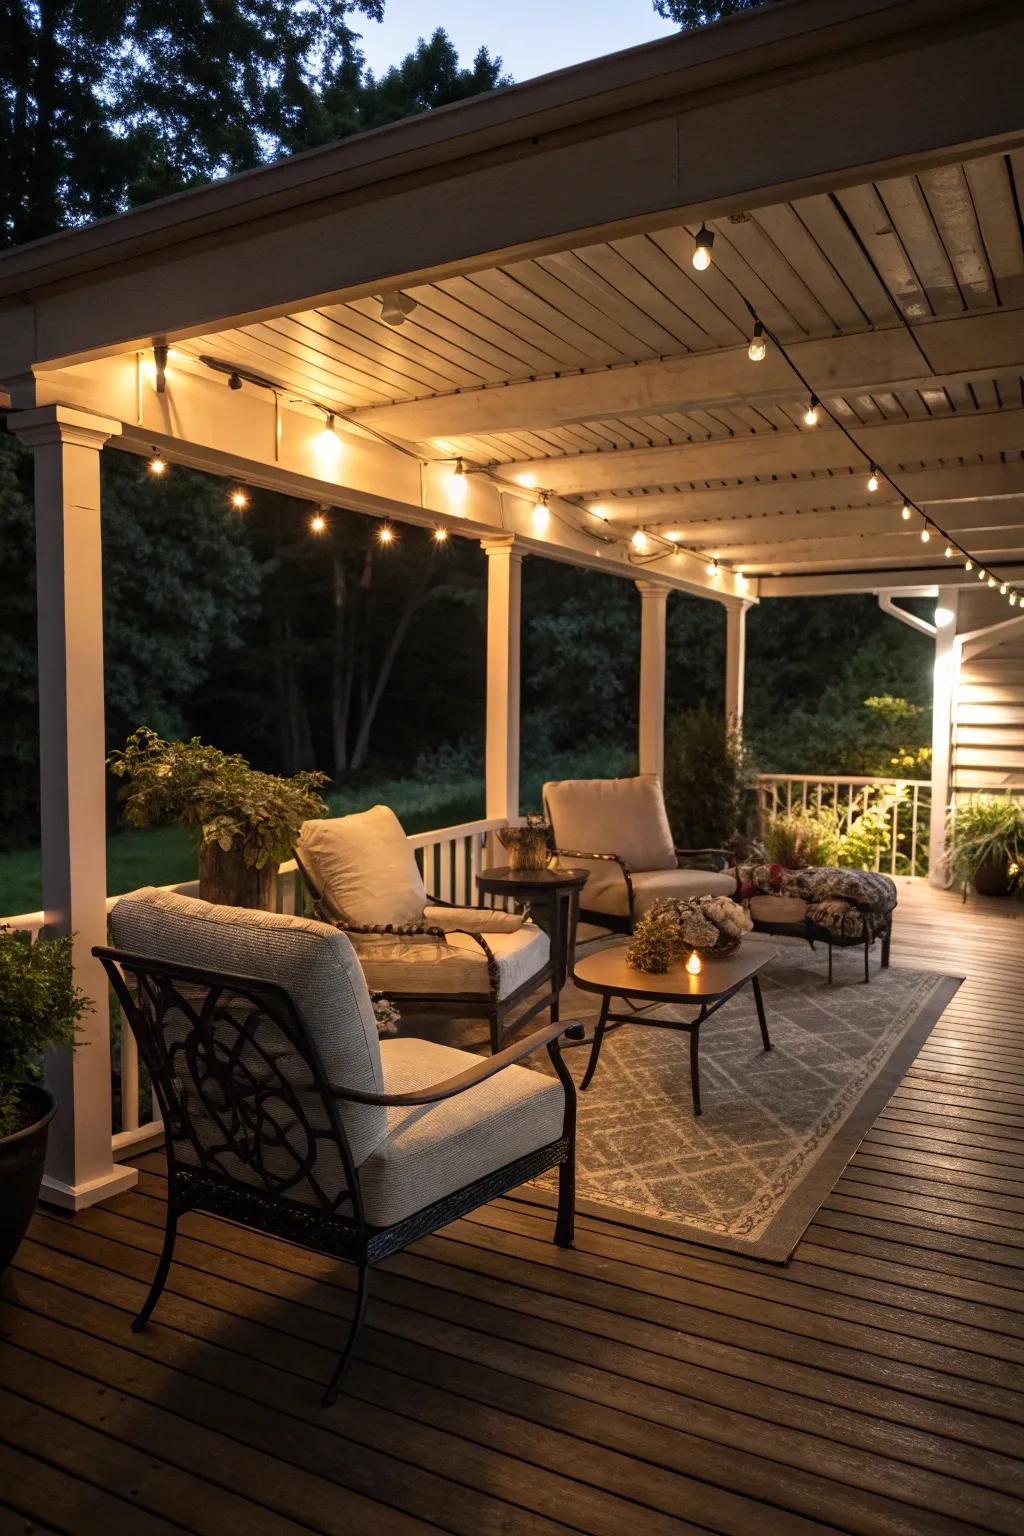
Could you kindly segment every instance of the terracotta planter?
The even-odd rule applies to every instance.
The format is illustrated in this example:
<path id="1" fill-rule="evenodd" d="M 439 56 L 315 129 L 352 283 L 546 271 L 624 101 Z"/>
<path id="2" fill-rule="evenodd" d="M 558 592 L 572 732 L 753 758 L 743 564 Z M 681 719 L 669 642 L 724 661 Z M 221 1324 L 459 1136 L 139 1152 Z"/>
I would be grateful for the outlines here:
<path id="1" fill-rule="evenodd" d="M 199 847 L 199 893 L 201 899 L 217 904 L 254 909 L 276 910 L 276 880 L 278 865 L 269 864 L 260 869 L 246 864 L 240 854 L 234 851 L 225 852 L 217 845 L 204 844 Z"/>
<path id="2" fill-rule="evenodd" d="M 1011 879 L 1008 859 L 1003 855 L 989 854 L 974 872 L 972 883 L 977 893 L 984 896 L 1005 896 L 1010 892 Z"/>
<path id="3" fill-rule="evenodd" d="M 34 1210 L 43 1175 L 50 1123 L 56 1112 L 54 1100 L 46 1090 L 35 1085 L 23 1084 L 19 1088 L 21 1106 L 31 1115 L 31 1124 L 0 1141 L 0 1274 L 10 1264 L 26 1232 Z"/>

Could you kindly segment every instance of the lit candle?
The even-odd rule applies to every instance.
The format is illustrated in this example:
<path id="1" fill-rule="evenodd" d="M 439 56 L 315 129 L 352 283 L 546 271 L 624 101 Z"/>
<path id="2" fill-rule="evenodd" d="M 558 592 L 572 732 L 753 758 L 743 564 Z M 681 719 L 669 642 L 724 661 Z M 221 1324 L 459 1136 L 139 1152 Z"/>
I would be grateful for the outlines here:
<path id="1" fill-rule="evenodd" d="M 702 968 L 702 964 L 700 956 L 696 950 L 691 952 L 686 964 L 686 971 L 691 975 L 700 975 Z"/>

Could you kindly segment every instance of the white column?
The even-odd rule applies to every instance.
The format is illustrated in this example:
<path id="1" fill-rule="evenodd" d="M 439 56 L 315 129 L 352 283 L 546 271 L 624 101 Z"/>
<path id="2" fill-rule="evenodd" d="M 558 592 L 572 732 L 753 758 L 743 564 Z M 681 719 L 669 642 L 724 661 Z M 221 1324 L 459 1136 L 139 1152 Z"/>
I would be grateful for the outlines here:
<path id="1" fill-rule="evenodd" d="M 741 730 L 743 717 L 745 680 L 746 616 L 751 603 L 741 599 L 726 601 L 726 661 L 725 684 L 725 719 Z"/>
<path id="2" fill-rule="evenodd" d="M 640 773 L 663 775 L 666 662 L 666 613 L 669 588 L 641 578 L 635 582 L 641 597 L 641 641 L 638 740 L 638 764 Z"/>
<path id="3" fill-rule="evenodd" d="M 102 445 L 121 430 L 119 422 L 61 406 L 48 406 L 9 417 L 10 428 L 35 451 L 42 880 L 47 937 L 75 932 L 74 979 L 91 1000 L 75 1052 L 54 1053 L 47 1065 L 46 1083 L 57 1102 L 58 1114 L 51 1127 L 43 1198 L 74 1211 L 136 1184 L 137 1170 L 114 1166 L 112 1154 L 109 1004 L 105 973 L 90 953 L 92 946 L 106 944 L 105 787 L 104 699 L 99 459 Z"/>
<path id="4" fill-rule="evenodd" d="M 486 743 L 485 761 L 486 817 L 513 820 L 519 816 L 520 732 L 520 652 L 522 555 L 511 535 L 481 540 L 488 561 L 487 602 Z"/>
<path id="5" fill-rule="evenodd" d="M 939 589 L 936 608 L 935 653 L 933 680 L 932 759 L 931 764 L 931 800 L 929 826 L 929 882 L 943 887 L 946 883 L 944 848 L 946 821 L 950 796 L 953 718 L 960 668 L 960 643 L 957 633 L 959 591 L 955 588 Z"/>

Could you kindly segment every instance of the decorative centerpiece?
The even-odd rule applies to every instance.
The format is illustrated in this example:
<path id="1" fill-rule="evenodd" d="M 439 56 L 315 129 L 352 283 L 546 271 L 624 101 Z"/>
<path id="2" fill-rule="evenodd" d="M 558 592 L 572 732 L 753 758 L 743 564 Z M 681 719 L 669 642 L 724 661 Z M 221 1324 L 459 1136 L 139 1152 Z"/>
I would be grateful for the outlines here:
<path id="1" fill-rule="evenodd" d="M 626 964 L 633 968 L 651 973 L 663 973 L 686 953 L 691 957 L 687 968 L 699 975 L 700 957 L 718 958 L 733 952 L 738 946 L 743 933 L 751 931 L 753 925 L 750 916 L 741 906 L 724 896 L 699 896 L 686 899 L 665 899 L 655 903 L 637 924 L 632 942 L 626 952 Z"/>
<path id="2" fill-rule="evenodd" d="M 497 833 L 498 839 L 509 854 L 510 868 L 524 870 L 544 870 L 548 861 L 548 827 L 543 817 L 537 814 L 529 814 L 524 825 L 500 829 Z"/>

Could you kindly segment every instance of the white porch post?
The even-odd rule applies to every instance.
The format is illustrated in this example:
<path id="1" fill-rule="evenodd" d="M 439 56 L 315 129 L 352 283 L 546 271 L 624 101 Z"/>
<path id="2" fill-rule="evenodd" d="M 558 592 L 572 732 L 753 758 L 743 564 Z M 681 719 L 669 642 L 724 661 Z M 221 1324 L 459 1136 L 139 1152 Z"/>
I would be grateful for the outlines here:
<path id="1" fill-rule="evenodd" d="M 99 456 L 103 444 L 122 429 L 117 422 L 64 406 L 49 406 L 12 415 L 8 425 L 35 453 L 42 870 L 45 937 L 75 932 L 75 979 L 93 1004 L 82 1024 L 77 1051 L 55 1053 L 48 1063 L 46 1080 L 59 1109 L 51 1128 L 43 1198 L 74 1211 L 135 1185 L 138 1172 L 113 1164 L 108 987 L 104 971 L 89 953 L 93 945 L 106 943 L 105 788 L 104 700 Z"/>
<path id="2" fill-rule="evenodd" d="M 725 715 L 727 722 L 733 722 L 738 729 L 742 728 L 745 683 L 746 615 L 751 604 L 747 601 L 740 599 L 726 601 L 726 660 L 725 683 Z"/>
<path id="3" fill-rule="evenodd" d="M 487 556 L 486 750 L 485 754 L 486 818 L 515 820 L 520 814 L 520 650 L 522 554 L 511 535 L 484 539 L 480 542 Z"/>
<path id="4" fill-rule="evenodd" d="M 932 757 L 931 762 L 931 801 L 929 819 L 929 882 L 941 887 L 946 883 L 945 860 L 945 827 L 950 794 L 952 747 L 953 712 L 960 669 L 960 643 L 957 633 L 959 591 L 956 587 L 939 589 L 936 610 L 935 649 L 933 685 Z"/>
<path id="5" fill-rule="evenodd" d="M 638 736 L 638 765 L 640 773 L 653 773 L 663 777 L 666 662 L 666 619 L 668 587 L 642 579 L 635 582 L 641 597 L 641 645 Z"/>

